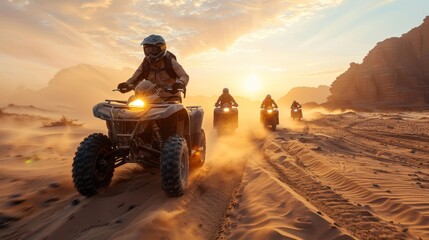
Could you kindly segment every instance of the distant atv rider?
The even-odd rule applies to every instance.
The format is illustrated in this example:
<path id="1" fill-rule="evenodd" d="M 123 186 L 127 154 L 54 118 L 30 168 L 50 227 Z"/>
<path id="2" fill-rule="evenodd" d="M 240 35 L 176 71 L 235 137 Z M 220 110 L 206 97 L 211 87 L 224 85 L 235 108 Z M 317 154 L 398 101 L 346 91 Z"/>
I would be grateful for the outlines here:
<path id="1" fill-rule="evenodd" d="M 140 65 L 131 78 L 130 78 L 125 82 L 120 83 L 117 87 L 121 93 L 125 93 L 134 89 L 137 95 L 141 92 L 145 92 L 144 81 L 142 80 L 147 80 L 164 88 L 169 87 L 176 91 L 185 88 L 189 81 L 189 77 L 181 65 L 177 61 L 175 55 L 167 50 L 166 42 L 162 36 L 156 35 L 150 35 L 144 39 L 142 43 L 145 57 Z"/>
<path id="2" fill-rule="evenodd" d="M 261 105 L 261 108 L 271 107 L 278 108 L 278 106 L 273 99 L 272 99 L 270 94 L 269 93 L 263 101 Z"/>
<path id="3" fill-rule="evenodd" d="M 278 108 L 278 106 L 272 98 L 270 94 L 268 94 L 263 101 L 260 108 L 261 108 L 260 119 L 262 121 L 264 121 L 265 115 L 264 113 L 265 109 L 270 108 Z M 277 123 L 277 125 L 279 121 L 278 110 L 276 113 L 276 117 Z"/>
<path id="4" fill-rule="evenodd" d="M 292 109 L 302 108 L 302 106 L 295 100 L 294 100 L 291 106 L 291 110 Z"/>
<path id="5" fill-rule="evenodd" d="M 231 106 L 239 107 L 238 106 L 238 105 L 233 97 L 229 94 L 229 89 L 224 87 L 222 95 L 220 96 L 219 97 L 215 104 L 216 107 L 223 106 L 221 105 L 227 104 Z"/>

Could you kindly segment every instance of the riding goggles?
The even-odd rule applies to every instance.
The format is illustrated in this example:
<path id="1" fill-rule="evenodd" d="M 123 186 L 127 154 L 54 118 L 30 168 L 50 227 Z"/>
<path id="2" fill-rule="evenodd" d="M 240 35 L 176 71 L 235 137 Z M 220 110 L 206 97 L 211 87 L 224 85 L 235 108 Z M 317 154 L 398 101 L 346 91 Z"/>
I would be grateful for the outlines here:
<path id="1" fill-rule="evenodd" d="M 156 55 L 160 53 L 163 49 L 162 50 L 162 46 L 160 46 L 148 45 L 143 47 L 145 55 Z"/>

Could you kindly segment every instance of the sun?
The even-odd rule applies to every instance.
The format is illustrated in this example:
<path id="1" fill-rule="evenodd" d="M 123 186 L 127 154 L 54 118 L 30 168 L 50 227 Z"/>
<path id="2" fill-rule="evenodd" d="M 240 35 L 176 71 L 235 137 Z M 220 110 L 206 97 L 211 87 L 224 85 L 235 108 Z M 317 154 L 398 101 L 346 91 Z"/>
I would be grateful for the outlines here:
<path id="1" fill-rule="evenodd" d="M 254 94 L 260 92 L 261 88 L 261 81 L 259 77 L 255 74 L 251 74 L 253 75 L 249 75 L 244 81 L 244 84 L 246 92 L 250 94 Z"/>

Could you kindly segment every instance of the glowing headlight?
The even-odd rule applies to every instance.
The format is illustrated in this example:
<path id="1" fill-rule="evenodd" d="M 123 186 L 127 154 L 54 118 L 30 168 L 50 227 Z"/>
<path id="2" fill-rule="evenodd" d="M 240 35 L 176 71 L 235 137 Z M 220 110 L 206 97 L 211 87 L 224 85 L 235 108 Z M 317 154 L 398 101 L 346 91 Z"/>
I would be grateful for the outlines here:
<path id="1" fill-rule="evenodd" d="M 136 108 L 143 108 L 145 104 L 141 99 L 137 99 L 133 101 L 132 101 L 129 103 L 128 104 L 129 107 Z"/>
<path id="2" fill-rule="evenodd" d="M 230 110 L 230 108 L 224 108 L 223 111 L 225 112 L 229 112 Z"/>
<path id="3" fill-rule="evenodd" d="M 270 114 L 274 111 L 272 109 L 268 109 L 267 112 L 268 113 Z"/>
<path id="4" fill-rule="evenodd" d="M 298 109 L 294 109 L 294 112 L 298 112 Z"/>

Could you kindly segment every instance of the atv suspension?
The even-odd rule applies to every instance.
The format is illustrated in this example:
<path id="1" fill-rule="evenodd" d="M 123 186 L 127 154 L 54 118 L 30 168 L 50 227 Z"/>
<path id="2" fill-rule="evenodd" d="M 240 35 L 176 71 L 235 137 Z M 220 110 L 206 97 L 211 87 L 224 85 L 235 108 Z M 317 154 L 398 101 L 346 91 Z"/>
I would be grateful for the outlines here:
<path id="1" fill-rule="evenodd" d="M 154 134 L 155 141 L 158 142 L 160 147 L 162 147 L 162 143 L 163 141 L 162 137 L 160 133 L 160 129 L 158 125 L 154 120 L 151 125 L 152 126 L 152 130 Z"/>

